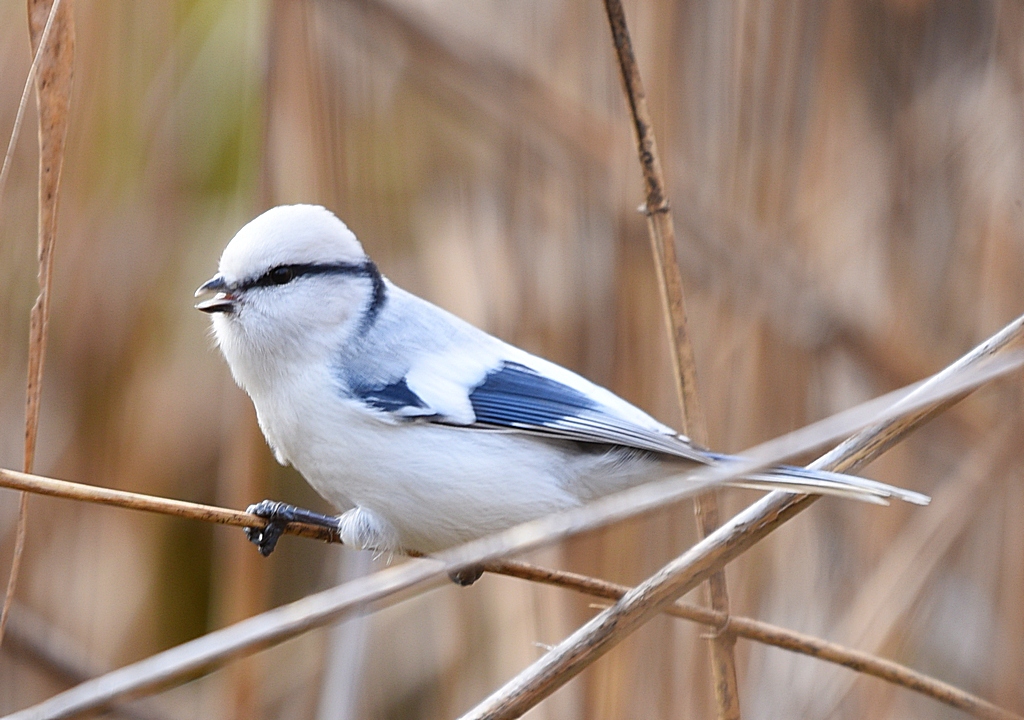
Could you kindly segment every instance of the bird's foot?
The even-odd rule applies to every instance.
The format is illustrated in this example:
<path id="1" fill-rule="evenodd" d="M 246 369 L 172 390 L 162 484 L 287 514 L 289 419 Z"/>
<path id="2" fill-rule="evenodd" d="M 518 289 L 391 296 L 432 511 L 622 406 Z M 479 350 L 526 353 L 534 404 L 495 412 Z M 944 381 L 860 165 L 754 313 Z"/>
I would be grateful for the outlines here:
<path id="1" fill-rule="evenodd" d="M 449 572 L 449 578 L 456 584 L 463 587 L 469 586 L 476 582 L 481 577 L 484 572 L 484 567 L 481 565 L 474 565 Z"/>
<path id="2" fill-rule="evenodd" d="M 322 526 L 338 532 L 338 517 L 326 515 L 277 501 L 264 500 L 259 503 L 249 506 L 247 512 L 263 518 L 268 521 L 264 528 L 249 527 L 245 528 L 246 537 L 256 545 L 261 555 L 268 556 L 272 553 L 286 526 L 290 523 L 299 522 Z"/>

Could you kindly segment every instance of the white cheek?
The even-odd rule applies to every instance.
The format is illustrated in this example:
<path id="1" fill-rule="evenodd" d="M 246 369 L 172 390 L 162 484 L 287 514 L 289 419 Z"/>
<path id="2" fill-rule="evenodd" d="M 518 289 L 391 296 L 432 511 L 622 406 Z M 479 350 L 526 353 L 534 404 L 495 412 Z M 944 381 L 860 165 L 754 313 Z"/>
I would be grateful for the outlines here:
<path id="1" fill-rule="evenodd" d="M 324 283 L 310 282 L 297 285 L 252 292 L 240 299 L 235 314 L 214 314 L 213 329 L 218 344 L 229 364 L 236 382 L 251 393 L 279 379 L 281 373 L 294 372 L 294 365 L 328 361 L 356 328 L 368 298 L 367 288 L 358 283 L 328 286 Z"/>

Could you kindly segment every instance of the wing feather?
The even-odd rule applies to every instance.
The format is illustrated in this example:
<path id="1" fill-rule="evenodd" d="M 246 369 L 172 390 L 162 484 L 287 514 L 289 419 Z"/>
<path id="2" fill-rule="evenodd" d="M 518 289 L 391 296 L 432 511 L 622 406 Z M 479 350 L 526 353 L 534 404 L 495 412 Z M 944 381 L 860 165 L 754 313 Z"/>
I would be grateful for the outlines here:
<path id="1" fill-rule="evenodd" d="M 594 397 L 520 363 L 505 360 L 468 394 L 475 416 L 475 425 L 512 428 L 554 438 L 583 442 L 613 444 L 672 455 L 700 462 L 708 462 L 707 458 L 678 435 L 660 431 L 661 426 L 651 419 L 652 428 L 646 428 L 618 415 L 615 410 Z"/>

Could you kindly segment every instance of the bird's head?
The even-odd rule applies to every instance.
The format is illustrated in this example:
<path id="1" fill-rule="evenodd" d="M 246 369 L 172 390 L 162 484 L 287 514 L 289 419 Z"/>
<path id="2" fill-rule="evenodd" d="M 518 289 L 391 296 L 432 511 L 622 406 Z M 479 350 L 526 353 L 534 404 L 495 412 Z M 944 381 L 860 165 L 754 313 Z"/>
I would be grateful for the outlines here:
<path id="1" fill-rule="evenodd" d="M 277 206 L 247 223 L 223 250 L 217 274 L 198 289 L 195 296 L 213 293 L 212 297 L 196 304 L 196 308 L 212 315 L 214 334 L 237 379 L 246 387 L 245 377 L 258 368 L 249 366 L 270 366 L 288 358 L 311 357 L 344 341 L 346 335 L 355 332 L 378 298 L 383 299 L 383 281 L 353 233 L 333 213 L 318 205 Z"/>

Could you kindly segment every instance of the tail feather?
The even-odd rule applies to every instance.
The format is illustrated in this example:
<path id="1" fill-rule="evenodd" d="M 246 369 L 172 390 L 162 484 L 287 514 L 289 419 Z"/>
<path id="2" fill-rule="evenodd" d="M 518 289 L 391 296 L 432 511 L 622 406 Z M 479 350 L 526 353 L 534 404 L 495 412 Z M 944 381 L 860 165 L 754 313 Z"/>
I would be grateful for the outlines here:
<path id="1" fill-rule="evenodd" d="M 806 494 L 825 494 L 851 498 L 876 504 L 887 505 L 890 498 L 895 498 L 917 505 L 928 505 L 931 499 L 926 495 L 858 476 L 791 466 L 779 466 L 728 482 L 730 486 L 769 490 L 777 489 Z M 719 462 L 738 462 L 740 458 L 724 455 L 714 454 L 714 459 Z"/>

